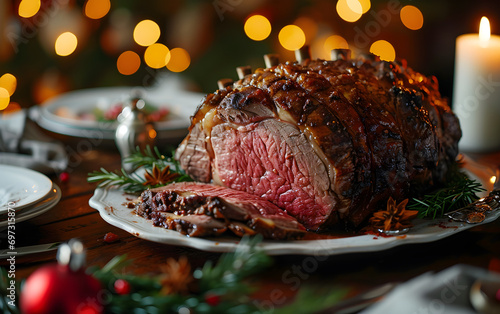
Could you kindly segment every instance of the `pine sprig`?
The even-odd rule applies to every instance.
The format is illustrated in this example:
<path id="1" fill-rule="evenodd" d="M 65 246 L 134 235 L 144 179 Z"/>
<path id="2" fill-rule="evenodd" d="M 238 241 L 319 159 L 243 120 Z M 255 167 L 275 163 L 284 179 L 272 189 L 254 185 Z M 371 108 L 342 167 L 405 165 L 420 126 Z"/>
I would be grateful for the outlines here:
<path id="1" fill-rule="evenodd" d="M 319 291 L 316 289 L 305 287 L 298 292 L 293 303 L 281 307 L 274 310 L 273 314 L 303 313 L 335 313 L 329 308 L 338 303 L 347 293 L 347 289 L 336 287 L 329 289 L 320 289 L 324 291 Z M 322 295 L 322 298 L 318 298 L 318 295 Z"/>
<path id="2" fill-rule="evenodd" d="M 227 253 L 221 257 L 215 267 L 209 260 L 201 270 L 195 272 L 193 276 L 199 280 L 200 288 L 204 290 L 212 290 L 217 291 L 222 294 L 227 294 L 237 292 L 248 292 L 245 287 L 240 284 L 243 279 L 253 274 L 270 265 L 272 260 L 258 248 L 258 244 L 262 241 L 262 236 L 258 235 L 253 238 L 243 237 L 234 252 Z"/>
<path id="3" fill-rule="evenodd" d="M 445 186 L 431 193 L 424 195 L 421 199 L 414 198 L 407 207 L 409 210 L 419 210 L 418 218 L 430 218 L 434 219 L 442 216 L 447 213 L 465 206 L 475 201 L 479 198 L 476 194 L 485 191 L 480 182 L 469 178 L 468 176 L 459 169 L 459 164 L 456 164 L 450 169 L 447 182 Z"/>
<path id="4" fill-rule="evenodd" d="M 250 277 L 268 267 L 273 260 L 258 247 L 262 239 L 258 237 L 251 238 L 243 237 L 234 252 L 222 254 L 217 263 L 207 261 L 203 267 L 194 271 L 192 276 L 196 279 L 194 291 L 187 294 L 161 294 L 162 287 L 159 278 L 162 276 L 138 276 L 122 274 L 122 267 L 127 264 L 127 258 L 119 255 L 102 268 L 93 268 L 93 274 L 101 283 L 103 287 L 113 287 L 113 283 L 118 279 L 124 279 L 131 285 L 131 294 L 121 295 L 111 290 L 106 296 L 106 312 L 115 313 L 176 313 L 182 308 L 195 313 L 239 313 L 244 314 L 261 313 L 258 301 L 250 299 L 249 294 L 253 290 L 247 281 Z M 336 289 L 327 293 L 316 293 L 312 291 L 302 291 L 299 295 L 308 296 L 297 298 L 285 308 L 289 309 L 306 309 L 310 307 L 319 310 L 332 306 L 344 295 L 344 290 Z M 207 296 L 217 296 L 218 302 L 209 302 Z M 290 313 L 285 310 L 278 313 Z M 276 310 L 270 310 L 270 314 Z"/>

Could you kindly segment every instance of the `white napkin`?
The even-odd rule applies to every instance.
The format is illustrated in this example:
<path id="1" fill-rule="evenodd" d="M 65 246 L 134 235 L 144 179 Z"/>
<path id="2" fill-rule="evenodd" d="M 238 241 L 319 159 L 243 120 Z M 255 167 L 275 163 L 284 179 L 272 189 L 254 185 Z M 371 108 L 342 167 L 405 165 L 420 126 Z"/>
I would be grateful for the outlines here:
<path id="1" fill-rule="evenodd" d="M 470 314 L 477 313 L 472 306 L 469 300 L 470 287 L 476 279 L 484 279 L 496 277 L 500 280 L 500 275 L 489 272 L 487 270 L 465 265 L 456 265 L 438 273 L 428 272 L 399 285 L 382 300 L 361 312 L 365 314 L 386 314 L 390 313 L 407 314 Z"/>
<path id="2" fill-rule="evenodd" d="M 12 151 L 10 152 L 17 151 L 20 139 L 23 135 L 25 126 L 26 118 L 26 112 L 24 110 L 11 114 L 3 115 L 5 114 L 0 115 L 0 151 Z"/>
<path id="3" fill-rule="evenodd" d="M 0 164 L 4 164 L 18 166 L 31 169 L 45 173 L 59 172 L 65 170 L 68 164 L 68 157 L 62 144 L 53 140 L 42 133 L 32 121 L 26 120 L 26 112 L 23 110 L 15 113 L 0 116 Z"/>

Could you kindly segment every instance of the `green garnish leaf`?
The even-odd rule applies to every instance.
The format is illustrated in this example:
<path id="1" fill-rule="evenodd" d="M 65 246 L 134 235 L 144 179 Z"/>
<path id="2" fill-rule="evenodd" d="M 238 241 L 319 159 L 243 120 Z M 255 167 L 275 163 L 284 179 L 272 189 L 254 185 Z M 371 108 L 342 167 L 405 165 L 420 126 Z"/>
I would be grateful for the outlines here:
<path id="1" fill-rule="evenodd" d="M 437 190 L 427 194 L 420 198 L 413 198 L 407 207 L 407 209 L 419 211 L 418 218 L 431 218 L 433 219 L 441 217 L 445 214 L 454 210 L 464 207 L 478 199 L 477 193 L 479 193 L 485 190 L 480 182 L 469 178 L 460 168 L 460 163 L 451 164 L 447 178 L 446 185 Z"/>

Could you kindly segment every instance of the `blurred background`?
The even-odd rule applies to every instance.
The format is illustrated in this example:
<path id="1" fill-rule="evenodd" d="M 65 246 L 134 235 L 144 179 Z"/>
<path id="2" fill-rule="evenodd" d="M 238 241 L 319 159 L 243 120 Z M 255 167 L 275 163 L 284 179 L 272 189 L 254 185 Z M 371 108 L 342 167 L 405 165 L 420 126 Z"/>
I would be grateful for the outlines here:
<path id="1" fill-rule="evenodd" d="M 496 1 L 338 0 L 146 0 L 0 0 L 0 109 L 5 112 L 40 104 L 54 96 L 68 91 L 97 87 L 120 86 L 146 86 L 154 84 L 158 77 L 170 76 L 182 79 L 187 89 L 206 93 L 216 90 L 218 78 L 237 78 L 235 67 L 249 64 L 254 68 L 264 67 L 263 54 L 278 53 L 281 61 L 294 60 L 293 50 L 305 45 L 311 46 L 313 58 L 327 59 L 332 48 L 351 48 L 355 54 L 369 50 L 387 60 L 406 59 L 409 66 L 419 72 L 437 76 L 443 96 L 452 97 L 455 44 L 456 36 L 466 33 L 477 33 L 481 17 L 486 15 L 490 19 L 492 35 L 500 33 L 500 2 Z"/>

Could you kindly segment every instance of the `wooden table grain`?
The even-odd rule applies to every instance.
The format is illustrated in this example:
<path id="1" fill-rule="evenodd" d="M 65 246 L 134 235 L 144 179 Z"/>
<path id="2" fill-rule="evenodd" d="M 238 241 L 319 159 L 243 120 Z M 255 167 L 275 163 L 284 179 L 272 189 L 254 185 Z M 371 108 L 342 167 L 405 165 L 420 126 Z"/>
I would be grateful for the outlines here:
<path id="1" fill-rule="evenodd" d="M 258 296 L 264 306 L 289 301 L 300 288 L 306 286 L 320 286 L 324 289 L 333 291 L 339 287 L 348 291 L 347 297 L 385 283 L 394 281 L 402 282 L 429 271 L 439 271 L 459 263 L 500 271 L 500 220 L 491 223 L 475 227 L 438 241 L 422 244 L 410 244 L 377 252 L 348 254 L 331 256 L 320 260 L 305 256 L 293 255 L 275 256 L 273 265 L 254 278 L 254 282 L 260 289 Z M 112 145 L 86 150 L 70 163 L 68 182 L 60 182 L 56 174 L 50 177 L 62 189 L 62 199 L 56 206 L 46 213 L 33 219 L 16 224 L 16 247 L 55 242 L 61 242 L 76 238 L 82 241 L 87 250 L 87 265 L 103 266 L 116 255 L 127 254 L 133 261 L 125 271 L 135 274 L 158 274 L 160 265 L 170 257 L 187 256 L 194 268 L 199 267 L 208 260 L 217 261 L 219 253 L 206 252 L 195 249 L 155 243 L 140 239 L 105 222 L 96 210 L 90 207 L 88 202 L 94 191 L 96 185 L 87 183 L 87 174 L 101 167 L 111 170 L 120 168 L 120 156 Z M 25 278 L 40 266 L 55 261 L 56 251 L 16 257 L 16 279 Z M 487 154 L 469 154 L 468 156 L 479 164 L 492 168 L 500 166 L 500 152 Z M 118 235 L 119 241 L 112 243 L 106 243 L 103 238 L 108 231 Z M 1 235 L 2 248 L 6 248 L 5 235 Z M 2 259 L 0 266 L 8 266 L 8 262 Z"/>

